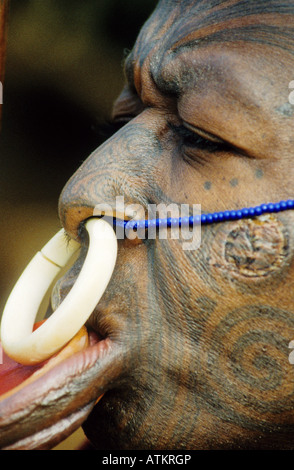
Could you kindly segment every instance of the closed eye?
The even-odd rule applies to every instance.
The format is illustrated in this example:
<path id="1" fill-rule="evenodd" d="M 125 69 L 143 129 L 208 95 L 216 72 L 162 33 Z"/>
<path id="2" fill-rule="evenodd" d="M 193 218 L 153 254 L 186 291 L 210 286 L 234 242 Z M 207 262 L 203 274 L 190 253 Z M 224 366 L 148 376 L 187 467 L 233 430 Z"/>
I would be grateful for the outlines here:
<path id="1" fill-rule="evenodd" d="M 197 128 L 192 127 L 185 123 L 185 124 L 179 126 L 171 125 L 173 130 L 182 140 L 183 146 L 191 148 L 195 148 L 212 152 L 228 150 L 231 147 L 228 143 L 217 137 L 209 134 L 202 130 Z"/>

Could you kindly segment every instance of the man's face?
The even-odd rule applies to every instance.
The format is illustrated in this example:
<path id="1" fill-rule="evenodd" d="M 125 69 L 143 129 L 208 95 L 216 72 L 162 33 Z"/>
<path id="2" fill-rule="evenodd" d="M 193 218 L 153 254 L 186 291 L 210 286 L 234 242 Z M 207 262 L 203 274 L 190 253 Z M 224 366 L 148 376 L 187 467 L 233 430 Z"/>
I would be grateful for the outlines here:
<path id="1" fill-rule="evenodd" d="M 120 347 L 123 365 L 119 378 L 108 386 L 108 391 L 89 417 L 84 427 L 87 435 L 98 448 L 194 449 L 290 446 L 293 430 L 294 380 L 293 369 L 288 360 L 288 343 L 294 336 L 294 234 L 294 214 L 289 210 L 283 214 L 203 226 L 201 246 L 196 250 L 184 250 L 182 238 L 120 240 L 117 265 L 109 286 L 89 321 L 89 326 Z M 121 128 L 88 158 L 68 183 L 60 197 L 60 217 L 70 236 L 77 237 L 82 220 L 92 215 L 97 204 L 105 203 L 114 207 L 117 196 L 123 196 L 126 205 L 139 203 L 147 212 L 149 204 L 201 204 L 203 213 L 240 208 L 293 198 L 294 160 L 294 106 L 289 103 L 289 82 L 294 79 L 293 1 L 274 7 L 272 2 L 161 1 L 157 9 L 143 28 L 125 64 L 127 84 L 114 106 L 113 119 Z M 83 263 L 83 254 L 71 272 L 56 287 L 52 302 L 56 306 L 68 291 Z"/>

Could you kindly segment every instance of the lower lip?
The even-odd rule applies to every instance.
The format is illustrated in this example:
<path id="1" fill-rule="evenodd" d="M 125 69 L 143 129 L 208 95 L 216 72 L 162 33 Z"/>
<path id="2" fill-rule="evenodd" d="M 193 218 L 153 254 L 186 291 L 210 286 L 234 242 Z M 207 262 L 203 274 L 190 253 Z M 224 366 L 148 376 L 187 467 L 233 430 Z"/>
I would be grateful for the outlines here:
<path id="1" fill-rule="evenodd" d="M 37 370 L 21 384 L 0 396 L 0 448 L 9 450 L 30 449 L 35 450 L 39 449 L 40 432 L 42 436 L 41 449 L 52 449 L 52 441 L 55 445 L 74 431 L 86 420 L 91 411 L 100 399 L 115 383 L 120 376 L 123 368 L 124 354 L 117 344 L 113 342 L 110 338 L 100 339 L 97 334 L 91 331 L 88 335 L 89 339 L 88 344 L 85 348 L 69 356 L 55 365 L 58 355 L 49 360 L 43 367 Z M 44 403 L 46 403 L 46 409 L 51 411 L 44 414 Z M 49 430 L 45 437 L 42 430 Z M 52 359 L 51 368 L 46 368 Z M 21 415 L 21 429 L 18 421 Z"/>
<path id="2" fill-rule="evenodd" d="M 30 366 L 25 366 L 16 362 L 7 356 L 2 349 L 1 342 L 0 344 L 0 356 L 2 359 L 0 366 L 0 401 L 8 395 L 10 395 L 14 393 L 13 389 L 22 385 L 25 387 L 27 379 L 33 376 L 35 372 L 39 371 L 57 356 L 57 354 L 48 360 L 36 365 Z M 83 364 L 84 366 L 88 366 L 88 361 L 90 364 L 94 357 L 97 360 L 105 355 L 109 347 L 109 340 L 100 338 L 94 331 L 88 331 L 88 346 L 80 352 L 73 353 L 77 361 L 78 359 L 78 355 L 82 354 L 84 359 Z M 71 359 L 72 355 L 62 361 L 64 363 Z"/>

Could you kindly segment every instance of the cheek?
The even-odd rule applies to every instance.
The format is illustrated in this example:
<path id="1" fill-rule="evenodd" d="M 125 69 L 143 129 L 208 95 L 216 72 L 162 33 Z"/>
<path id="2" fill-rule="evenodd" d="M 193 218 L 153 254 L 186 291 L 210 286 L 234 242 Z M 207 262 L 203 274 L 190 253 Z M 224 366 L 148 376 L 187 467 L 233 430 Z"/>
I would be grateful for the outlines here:
<path id="1" fill-rule="evenodd" d="M 184 250 L 185 240 L 174 240 L 170 239 L 157 241 L 149 252 L 149 265 L 153 267 L 152 274 L 154 281 L 154 287 L 153 298 L 156 298 L 162 313 L 168 320 L 169 326 L 173 325 L 176 330 L 180 329 L 182 335 L 189 335 L 190 333 L 194 336 L 198 334 L 204 323 L 206 317 L 214 308 L 216 299 L 221 295 L 221 290 L 215 278 L 209 262 L 211 255 L 213 240 L 215 235 L 213 230 L 205 230 L 201 236 L 202 240 L 198 249 L 192 250 Z"/>

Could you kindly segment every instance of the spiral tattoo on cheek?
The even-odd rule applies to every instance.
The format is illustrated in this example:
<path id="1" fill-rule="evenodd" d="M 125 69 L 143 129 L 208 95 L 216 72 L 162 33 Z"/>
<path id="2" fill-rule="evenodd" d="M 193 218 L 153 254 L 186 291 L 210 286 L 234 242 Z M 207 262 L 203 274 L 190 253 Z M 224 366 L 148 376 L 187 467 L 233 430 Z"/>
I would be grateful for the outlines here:
<path id="1" fill-rule="evenodd" d="M 210 331 L 211 346 L 203 363 L 201 370 L 208 380 L 201 380 L 207 385 L 203 392 L 207 406 L 212 414 L 216 414 L 220 417 L 230 419 L 241 427 L 265 433 L 278 431 L 281 426 L 289 427 L 292 417 L 284 415 L 293 409 L 294 399 L 294 381 L 290 365 L 287 359 L 288 352 L 287 345 L 288 337 L 294 330 L 294 320 L 289 311 L 265 305 L 253 305 L 234 309 L 226 314 Z"/>
<path id="2" fill-rule="evenodd" d="M 291 275 L 290 267 L 293 262 L 293 249 L 285 220 L 274 215 L 265 215 L 256 219 L 250 219 L 222 225 L 215 234 L 210 261 L 211 272 L 224 291 L 227 302 L 210 320 L 210 330 L 206 332 L 202 349 L 206 354 L 202 355 L 203 363 L 201 369 L 209 379 L 203 392 L 211 413 L 229 417 L 243 428 L 259 432 L 261 418 L 263 422 L 262 432 L 277 432 L 285 418 L 285 427 L 291 426 L 291 417 L 284 417 L 294 407 L 294 375 L 288 360 L 288 344 L 294 332 L 294 315 L 289 309 L 287 301 L 277 304 L 277 298 L 283 298 L 284 286 L 286 277 Z"/>

